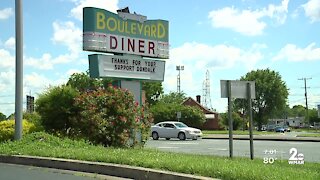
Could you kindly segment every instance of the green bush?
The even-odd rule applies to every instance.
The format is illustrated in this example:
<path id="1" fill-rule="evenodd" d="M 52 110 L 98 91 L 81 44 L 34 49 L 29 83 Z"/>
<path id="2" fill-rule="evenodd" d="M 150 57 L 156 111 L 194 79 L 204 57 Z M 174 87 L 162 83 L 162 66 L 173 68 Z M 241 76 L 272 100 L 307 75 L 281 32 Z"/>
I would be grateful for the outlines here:
<path id="1" fill-rule="evenodd" d="M 5 121 L 1 121 L 0 124 L 0 142 L 8 140 L 13 140 L 14 138 L 15 124 L 15 120 L 7 120 Z M 23 120 L 22 125 L 23 125 L 22 129 L 23 135 L 36 131 L 36 127 L 35 126 L 32 122 L 28 122 L 27 120 Z"/>
<path id="2" fill-rule="evenodd" d="M 237 130 L 241 127 L 245 126 L 247 121 L 242 118 L 241 118 L 239 114 L 235 112 L 232 112 L 233 126 L 233 130 Z M 223 123 L 221 124 L 219 124 L 225 127 L 227 129 L 229 127 L 228 114 L 229 113 L 222 113 L 221 115 L 220 113 L 219 120 L 220 118 L 219 122 Z"/>
<path id="3" fill-rule="evenodd" d="M 80 94 L 77 90 L 69 86 L 62 85 L 48 89 L 47 91 L 42 94 L 40 94 L 36 102 L 36 111 L 40 114 L 41 118 L 41 122 L 46 131 L 60 133 L 64 134 L 72 127 L 71 120 L 78 112 L 74 104 L 74 99 Z"/>
<path id="4" fill-rule="evenodd" d="M 37 112 L 29 113 L 25 112 L 23 115 L 23 119 L 27 120 L 29 122 L 33 123 L 35 126 L 36 131 L 43 131 L 44 129 L 44 127 L 42 125 L 41 117 Z"/>
<path id="5" fill-rule="evenodd" d="M 181 116 L 180 121 L 188 125 L 189 126 L 198 128 L 202 127 L 203 123 L 205 122 L 205 118 L 201 110 L 195 107 L 187 106 L 180 104 L 174 103 L 170 103 L 158 102 L 157 104 L 152 106 L 151 111 L 154 117 L 154 123 L 156 123 L 164 121 L 177 121 L 177 112 L 181 112 Z"/>
<path id="6" fill-rule="evenodd" d="M 105 146 L 126 146 L 137 145 L 137 140 L 130 144 L 128 144 L 129 140 L 136 140 L 136 132 L 142 132 L 142 140 L 146 140 L 148 136 L 150 127 L 151 115 L 145 107 L 141 107 L 136 103 L 135 103 L 133 95 L 128 91 L 112 87 L 108 87 L 105 89 L 98 89 L 93 91 L 85 92 L 76 98 L 75 104 L 80 110 L 80 116 L 74 118 L 74 129 L 72 129 L 72 134 L 78 134 L 88 139 L 95 144 L 102 144 Z"/>

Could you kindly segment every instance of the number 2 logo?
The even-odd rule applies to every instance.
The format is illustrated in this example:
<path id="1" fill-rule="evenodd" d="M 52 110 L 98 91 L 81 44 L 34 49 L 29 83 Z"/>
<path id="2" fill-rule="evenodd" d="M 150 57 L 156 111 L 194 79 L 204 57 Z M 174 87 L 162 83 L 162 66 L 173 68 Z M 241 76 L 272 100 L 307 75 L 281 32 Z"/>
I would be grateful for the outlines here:
<path id="1" fill-rule="evenodd" d="M 296 148 L 292 148 L 289 150 L 289 154 L 291 155 L 289 159 L 291 161 L 303 160 L 304 159 L 304 155 L 301 153 L 298 154 L 298 150 Z"/>

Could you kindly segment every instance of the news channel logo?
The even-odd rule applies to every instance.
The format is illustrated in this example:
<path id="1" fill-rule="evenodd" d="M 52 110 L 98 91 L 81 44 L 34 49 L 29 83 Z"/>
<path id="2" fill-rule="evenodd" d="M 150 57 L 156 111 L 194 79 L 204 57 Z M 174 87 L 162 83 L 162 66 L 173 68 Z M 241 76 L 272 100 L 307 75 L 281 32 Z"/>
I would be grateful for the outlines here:
<path id="1" fill-rule="evenodd" d="M 289 156 L 288 162 L 289 164 L 298 165 L 304 164 L 304 154 L 299 152 L 297 148 L 290 148 L 289 153 L 290 158 Z M 265 155 L 263 159 L 263 163 L 266 164 L 272 164 L 279 159 L 278 154 L 280 152 L 275 149 L 267 149 L 265 150 L 264 151 L 264 155 Z M 281 155 L 280 162 L 282 159 L 281 150 L 280 153 L 280 157 Z"/>
<path id="2" fill-rule="evenodd" d="M 304 155 L 303 153 L 299 153 L 297 149 L 298 148 L 291 148 L 289 151 L 290 156 L 288 162 L 290 164 L 304 164 Z"/>

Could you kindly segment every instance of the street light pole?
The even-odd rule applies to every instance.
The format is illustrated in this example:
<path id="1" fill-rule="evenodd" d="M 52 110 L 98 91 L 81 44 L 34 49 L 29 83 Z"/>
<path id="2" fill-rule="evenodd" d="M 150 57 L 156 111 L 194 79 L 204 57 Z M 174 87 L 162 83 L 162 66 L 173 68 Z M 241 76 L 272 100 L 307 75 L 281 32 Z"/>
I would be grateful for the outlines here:
<path id="1" fill-rule="evenodd" d="M 181 86 L 181 83 L 180 78 L 181 80 L 180 75 L 180 71 L 184 70 L 184 66 L 182 66 L 178 65 L 177 67 L 176 65 L 176 70 L 178 70 L 179 74 L 178 72 L 177 83 L 177 92 L 180 93 L 181 93 L 181 88 L 180 90 Z"/>
<path id="2" fill-rule="evenodd" d="M 16 72 L 15 93 L 15 135 L 14 139 L 19 141 L 22 137 L 22 124 L 23 102 L 23 27 L 22 6 L 22 0 L 15 0 L 15 18 L 16 22 L 15 23 L 16 35 L 15 40 L 16 38 Z"/>

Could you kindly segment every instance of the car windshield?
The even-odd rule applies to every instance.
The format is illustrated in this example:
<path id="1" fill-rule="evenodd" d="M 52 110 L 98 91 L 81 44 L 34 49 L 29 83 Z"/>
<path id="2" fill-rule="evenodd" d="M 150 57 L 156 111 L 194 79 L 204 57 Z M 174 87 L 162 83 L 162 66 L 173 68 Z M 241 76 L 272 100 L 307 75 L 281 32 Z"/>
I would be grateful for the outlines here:
<path id="1" fill-rule="evenodd" d="M 188 127 L 188 126 L 182 123 L 174 123 L 175 125 L 176 126 L 180 128 Z"/>

